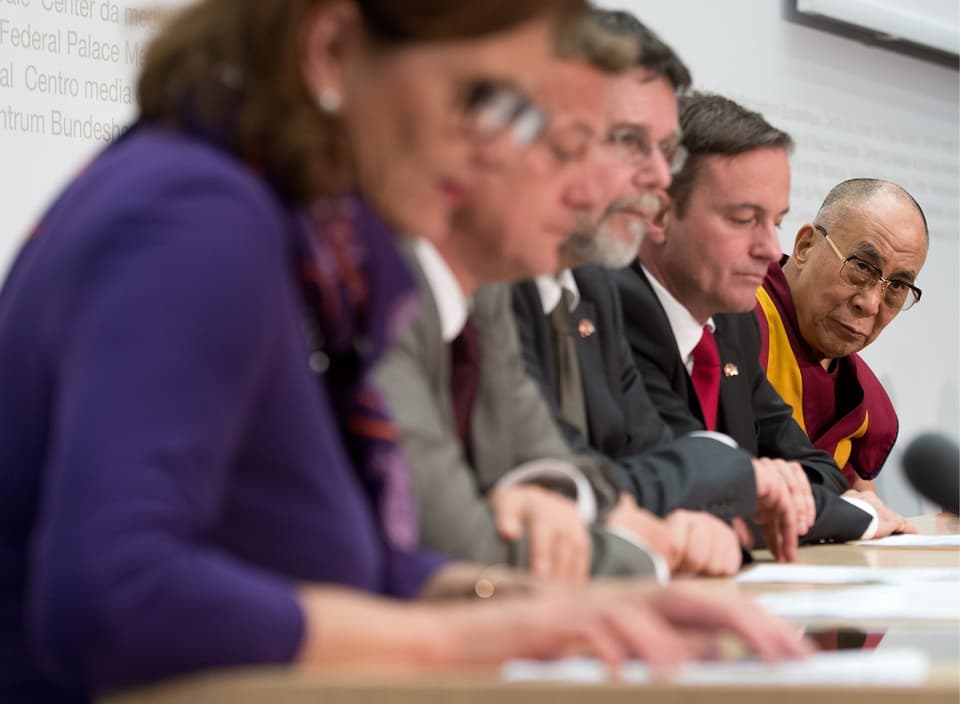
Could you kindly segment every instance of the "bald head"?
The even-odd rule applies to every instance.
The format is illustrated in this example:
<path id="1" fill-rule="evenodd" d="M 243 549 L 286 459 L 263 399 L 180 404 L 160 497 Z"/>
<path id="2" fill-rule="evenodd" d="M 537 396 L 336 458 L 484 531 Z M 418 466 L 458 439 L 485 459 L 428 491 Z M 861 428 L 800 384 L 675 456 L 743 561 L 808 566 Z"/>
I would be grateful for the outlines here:
<path id="1" fill-rule="evenodd" d="M 826 196 L 817 214 L 816 223 L 828 226 L 843 213 L 845 209 L 852 207 L 862 207 L 873 198 L 880 195 L 885 195 L 903 200 L 905 204 L 914 209 L 921 222 L 925 237 L 929 239 L 928 225 L 922 208 L 912 195 L 899 185 L 889 181 L 871 178 L 855 178 L 838 183 Z"/>
<path id="2" fill-rule="evenodd" d="M 882 282 L 858 289 L 841 277 L 841 267 L 870 268 L 888 280 L 896 280 L 902 292 L 907 284 L 917 286 L 917 278 L 926 257 L 929 239 L 926 220 L 918 203 L 906 190 L 894 183 L 877 179 L 858 178 L 842 182 L 828 193 L 813 223 L 803 225 L 798 232 L 791 257 L 784 267 L 784 273 L 790 286 L 800 331 L 805 341 L 820 354 L 826 367 L 829 361 L 858 351 L 872 342 L 900 311 L 899 305 L 891 304 Z"/>

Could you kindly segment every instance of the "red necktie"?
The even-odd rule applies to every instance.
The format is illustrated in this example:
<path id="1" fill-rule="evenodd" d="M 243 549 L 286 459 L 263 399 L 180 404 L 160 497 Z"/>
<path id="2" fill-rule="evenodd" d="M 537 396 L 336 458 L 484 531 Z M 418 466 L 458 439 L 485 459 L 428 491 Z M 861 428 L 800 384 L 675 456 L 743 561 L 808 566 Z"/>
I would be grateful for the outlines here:
<path id="1" fill-rule="evenodd" d="M 457 434 L 467 456 L 469 456 L 469 429 L 471 413 L 479 381 L 480 359 L 480 343 L 477 330 L 473 323 L 468 319 L 461 332 L 451 343 L 451 396 Z"/>
<path id="2" fill-rule="evenodd" d="M 691 377 L 701 408 L 706 428 L 713 431 L 716 427 L 716 421 L 719 397 L 720 369 L 719 353 L 715 339 L 708 326 L 704 326 L 702 335 L 700 340 L 692 352 L 693 362 Z"/>

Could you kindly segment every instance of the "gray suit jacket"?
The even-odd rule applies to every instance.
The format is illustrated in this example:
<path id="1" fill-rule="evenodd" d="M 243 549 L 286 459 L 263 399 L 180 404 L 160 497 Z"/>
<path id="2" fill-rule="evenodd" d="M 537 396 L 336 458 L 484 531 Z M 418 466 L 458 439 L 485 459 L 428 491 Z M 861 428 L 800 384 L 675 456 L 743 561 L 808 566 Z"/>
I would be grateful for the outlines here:
<path id="1" fill-rule="evenodd" d="M 379 380 L 400 430 L 420 508 L 421 543 L 427 548 L 458 558 L 491 564 L 498 563 L 527 566 L 526 541 L 512 544 L 499 537 L 486 495 L 500 479 L 518 464 L 543 457 L 570 460 L 582 470 L 593 487 L 601 516 L 611 509 L 620 492 L 607 464 L 598 458 L 573 454 L 563 439 L 539 390 L 523 369 L 512 311 L 509 286 L 493 285 L 481 288 L 475 296 L 471 317 L 480 337 L 481 355 L 479 384 L 471 418 L 472 461 L 468 461 L 456 433 L 450 391 L 450 349 L 442 338 L 439 314 L 430 290 L 414 257 L 409 258 L 421 291 L 421 310 L 409 329 L 400 336 L 378 370 Z M 594 574 L 650 574 L 653 568 L 648 553 L 596 526 L 592 528 Z"/>

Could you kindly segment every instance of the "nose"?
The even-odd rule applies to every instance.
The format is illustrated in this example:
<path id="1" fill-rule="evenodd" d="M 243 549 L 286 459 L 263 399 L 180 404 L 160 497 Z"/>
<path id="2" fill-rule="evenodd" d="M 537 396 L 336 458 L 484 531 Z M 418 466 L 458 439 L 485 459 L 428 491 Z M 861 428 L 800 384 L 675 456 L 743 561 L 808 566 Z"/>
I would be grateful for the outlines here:
<path id="1" fill-rule="evenodd" d="M 878 314 L 884 294 L 884 289 L 882 284 L 878 282 L 876 284 L 863 289 L 855 289 L 854 294 L 851 299 L 851 305 L 859 316 L 866 317 L 872 317 Z"/>
<path id="2" fill-rule="evenodd" d="M 649 190 L 657 189 L 666 190 L 672 182 L 672 167 L 660 149 L 655 148 L 648 159 L 635 170 L 633 180 L 634 184 L 637 188 Z"/>
<path id="3" fill-rule="evenodd" d="M 563 203 L 567 206 L 578 211 L 599 212 L 609 204 L 614 198 L 614 185 L 610 175 L 611 168 L 601 162 L 589 159 L 580 164 L 571 165 L 570 172 L 563 191 Z"/>
<path id="4" fill-rule="evenodd" d="M 759 227 L 752 251 L 752 255 L 757 258 L 770 262 L 774 262 L 779 261 L 782 255 L 782 249 L 779 237 L 779 231 L 773 222 L 767 222 Z"/>

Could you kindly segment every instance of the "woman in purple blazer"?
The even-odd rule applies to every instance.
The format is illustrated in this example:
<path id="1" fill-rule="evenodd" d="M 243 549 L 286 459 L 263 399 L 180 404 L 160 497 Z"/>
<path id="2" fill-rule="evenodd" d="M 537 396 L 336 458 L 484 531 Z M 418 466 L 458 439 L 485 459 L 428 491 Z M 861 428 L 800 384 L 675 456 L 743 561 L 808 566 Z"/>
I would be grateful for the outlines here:
<path id="1" fill-rule="evenodd" d="M 536 135 L 528 126 L 544 117 L 520 90 L 550 55 L 556 26 L 580 11 L 579 0 L 425 1 L 413 12 L 393 0 L 207 0 L 189 9 L 161 34 L 148 55 L 138 88 L 141 116 L 128 132 L 99 155 L 57 199 L 23 247 L 0 294 L 0 695 L 3 701 L 84 701 L 92 694 L 203 669 L 258 663 L 414 667 L 494 663 L 513 656 L 550 656 L 588 645 L 610 660 L 634 652 L 674 661 L 690 653 L 652 607 L 676 605 L 677 596 L 621 593 L 617 598 L 561 594 L 482 605 L 405 606 L 394 600 L 464 595 L 474 590 L 480 568 L 450 564 L 416 549 L 416 515 L 390 423 L 368 378 L 371 367 L 413 304 L 411 280 L 377 211 L 397 230 L 439 237 L 469 182 L 470 153 L 488 129 L 507 130 L 517 145 Z M 769 643 L 786 643 L 784 632 L 761 619 Z"/>

